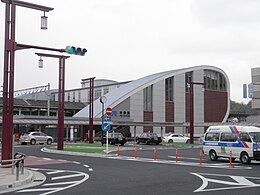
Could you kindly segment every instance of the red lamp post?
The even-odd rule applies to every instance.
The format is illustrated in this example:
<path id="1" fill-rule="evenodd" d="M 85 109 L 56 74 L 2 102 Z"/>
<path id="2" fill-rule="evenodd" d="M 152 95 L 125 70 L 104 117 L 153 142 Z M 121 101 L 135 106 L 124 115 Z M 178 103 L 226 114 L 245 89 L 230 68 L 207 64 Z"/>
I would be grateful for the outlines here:
<path id="1" fill-rule="evenodd" d="M 190 144 L 193 144 L 194 142 L 194 89 L 193 85 L 203 85 L 204 87 L 204 83 L 196 82 L 188 82 L 188 83 L 190 86 Z"/>
<path id="2" fill-rule="evenodd" d="M 64 146 L 63 142 L 64 136 L 64 93 L 65 89 L 64 85 L 65 81 L 65 59 L 69 58 L 69 56 L 58 55 L 39 53 L 34 53 L 37 55 L 41 57 L 59 58 L 59 84 L 58 103 L 58 139 L 57 150 L 63 150 L 63 146 Z M 41 60 L 41 64 L 42 63 L 42 59 L 39 60 Z M 42 68 L 42 64 L 41 65 Z"/>
<path id="3" fill-rule="evenodd" d="M 94 143 L 93 136 L 93 120 L 94 104 L 94 81 L 95 77 L 90 77 L 92 78 L 83 79 L 85 80 L 89 80 L 90 84 L 90 96 L 89 111 L 89 143 Z"/>
<path id="4" fill-rule="evenodd" d="M 53 10 L 53 8 L 48 7 L 34 4 L 16 0 L 0 0 L 6 4 L 5 17 L 5 42 L 4 61 L 4 65 L 3 88 L 3 104 L 2 127 L 2 160 L 7 160 L 12 159 L 13 131 L 13 109 L 14 87 L 14 70 L 15 52 L 17 49 L 17 44 L 15 41 L 15 20 L 16 6 L 26 7 L 27 8 L 34 9 L 46 12 Z"/>

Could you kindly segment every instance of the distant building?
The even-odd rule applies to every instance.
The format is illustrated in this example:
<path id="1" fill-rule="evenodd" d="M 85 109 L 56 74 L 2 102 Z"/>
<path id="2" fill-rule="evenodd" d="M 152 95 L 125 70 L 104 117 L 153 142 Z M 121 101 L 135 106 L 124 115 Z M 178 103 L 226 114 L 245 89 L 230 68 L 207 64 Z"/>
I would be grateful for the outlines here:
<path id="1" fill-rule="evenodd" d="M 228 118 L 230 107 L 230 84 L 227 76 L 224 71 L 216 67 L 206 65 L 162 72 L 151 75 L 129 82 L 124 83 L 105 94 L 103 93 L 99 93 L 100 96 L 105 95 L 107 99 L 105 107 L 111 107 L 113 110 L 113 118 L 123 118 L 132 120 L 134 122 L 143 122 L 147 123 L 152 122 L 187 123 L 190 121 L 190 92 L 188 83 L 191 82 L 205 83 L 204 87 L 201 85 L 194 85 L 194 123 L 215 122 L 225 122 Z M 170 132 L 189 133 L 181 127 L 165 126 L 163 130 L 162 127 L 147 126 L 130 126 L 130 132 L 139 134 L 145 131 L 151 131 L 159 133 L 163 132 L 166 133 Z M 99 99 L 94 102 L 94 118 L 102 118 L 102 111 Z M 89 110 L 88 106 L 73 116 L 76 117 L 88 117 Z M 204 127 L 195 127 L 195 135 L 200 136 L 204 133 Z"/>

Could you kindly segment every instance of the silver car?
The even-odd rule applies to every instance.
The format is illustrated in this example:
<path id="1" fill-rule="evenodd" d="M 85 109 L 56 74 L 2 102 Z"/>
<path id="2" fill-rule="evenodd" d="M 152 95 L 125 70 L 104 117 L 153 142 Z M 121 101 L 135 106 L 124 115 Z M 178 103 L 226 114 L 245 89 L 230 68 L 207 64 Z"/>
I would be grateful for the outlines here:
<path id="1" fill-rule="evenodd" d="M 41 132 L 32 132 L 28 133 L 24 133 L 24 134 L 20 136 L 19 141 L 21 144 L 25 144 L 30 143 L 31 145 L 40 144 L 44 144 L 51 145 L 53 141 L 53 137 L 47 135 Z"/>

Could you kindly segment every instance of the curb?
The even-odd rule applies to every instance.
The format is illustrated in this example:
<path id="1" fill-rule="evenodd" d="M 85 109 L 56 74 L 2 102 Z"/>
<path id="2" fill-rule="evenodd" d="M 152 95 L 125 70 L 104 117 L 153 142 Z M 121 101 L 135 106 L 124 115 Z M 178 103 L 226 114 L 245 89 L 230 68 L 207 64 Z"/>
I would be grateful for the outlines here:
<path id="1" fill-rule="evenodd" d="M 25 175 L 27 171 L 28 176 L 25 178 L 18 181 L 11 181 L 6 183 L 2 185 L 0 185 L 0 194 L 3 193 L 7 193 L 3 191 L 10 190 L 16 190 L 13 188 L 17 188 L 28 184 L 33 182 L 33 172 L 29 170 L 25 169 L 25 173 L 24 173 Z"/>

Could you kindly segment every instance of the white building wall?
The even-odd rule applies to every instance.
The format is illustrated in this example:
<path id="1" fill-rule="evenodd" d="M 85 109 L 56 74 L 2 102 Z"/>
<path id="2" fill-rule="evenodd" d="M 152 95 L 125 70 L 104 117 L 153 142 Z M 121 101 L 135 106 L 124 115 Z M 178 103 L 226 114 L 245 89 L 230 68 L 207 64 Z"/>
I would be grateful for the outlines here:
<path id="1" fill-rule="evenodd" d="M 197 84 L 193 85 L 194 95 L 194 123 L 203 122 L 204 122 L 204 94 L 203 85 L 195 85 Z M 193 82 L 205 83 L 204 82 L 204 71 L 202 70 L 197 70 L 193 72 Z M 195 127 L 194 130 L 194 136 L 202 136 L 204 133 L 204 128 L 202 127 Z"/>
<path id="2" fill-rule="evenodd" d="M 130 119 L 132 119 L 136 122 L 143 122 L 143 90 L 141 90 L 130 97 Z M 143 131 L 143 127 L 137 126 L 136 129 L 136 134 L 137 136 L 141 134 Z M 134 127 L 132 126 L 130 127 L 130 131 L 132 135 L 133 137 L 134 135 Z"/>
<path id="3" fill-rule="evenodd" d="M 156 122 L 165 122 L 165 80 L 161 80 L 163 81 L 158 82 L 153 85 L 153 121 Z M 161 133 L 161 127 L 153 127 L 153 132 L 157 133 L 159 136 Z"/>
<path id="4" fill-rule="evenodd" d="M 185 84 L 185 74 L 180 74 L 175 76 L 174 77 L 174 122 L 179 122 L 181 123 L 186 121 L 186 109 Z M 175 133 L 178 133 L 183 134 L 183 128 L 181 127 L 175 127 Z"/>

